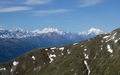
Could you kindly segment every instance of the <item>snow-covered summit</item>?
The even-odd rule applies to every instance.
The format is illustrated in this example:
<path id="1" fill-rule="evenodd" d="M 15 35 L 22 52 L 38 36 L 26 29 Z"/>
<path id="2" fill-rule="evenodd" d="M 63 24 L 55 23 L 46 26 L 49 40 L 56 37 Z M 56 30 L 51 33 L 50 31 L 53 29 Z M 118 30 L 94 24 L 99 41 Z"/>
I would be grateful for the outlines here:
<path id="1" fill-rule="evenodd" d="M 65 32 L 57 29 L 55 28 L 45 28 L 42 30 L 37 29 L 31 32 L 34 32 L 32 33 L 42 34 L 53 33 L 53 32 L 57 33 L 61 35 L 65 34 Z"/>
<path id="2" fill-rule="evenodd" d="M 98 35 L 100 34 L 103 33 L 103 31 L 99 29 L 91 28 L 92 29 L 88 30 L 88 34 L 92 33 L 96 33 L 94 34 Z"/>
<path id="3" fill-rule="evenodd" d="M 77 34 L 82 35 L 91 35 L 89 34 L 94 35 L 98 35 L 104 33 L 102 30 L 94 28 L 92 28 L 87 31 L 80 32 Z"/>

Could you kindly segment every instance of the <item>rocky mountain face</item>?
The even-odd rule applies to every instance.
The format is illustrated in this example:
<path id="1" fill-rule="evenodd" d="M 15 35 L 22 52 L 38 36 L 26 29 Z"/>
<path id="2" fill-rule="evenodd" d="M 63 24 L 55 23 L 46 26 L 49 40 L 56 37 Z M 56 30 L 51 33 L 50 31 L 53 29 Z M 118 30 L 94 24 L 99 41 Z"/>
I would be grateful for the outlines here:
<path id="1" fill-rule="evenodd" d="M 69 45 L 63 46 L 57 46 L 44 48 L 40 48 L 33 50 L 18 57 L 17 58 L 7 62 L 3 63 L 0 64 L 0 75 L 119 75 L 120 73 L 120 66 L 119 68 L 120 62 L 120 28 L 117 29 L 107 34 L 102 34 L 90 39 L 74 43 Z"/>
<path id="2" fill-rule="evenodd" d="M 12 59 L 18 56 L 35 48 L 44 47 L 56 46 L 60 46 L 69 44 L 79 41 L 87 39 L 95 36 L 99 34 L 95 34 L 97 33 L 101 34 L 102 32 L 102 31 L 98 29 L 92 28 L 86 32 L 84 32 L 85 34 L 81 33 L 83 34 L 77 33 L 72 33 L 68 32 L 68 33 L 61 30 L 60 30 L 53 28 L 46 28 L 42 30 L 37 29 L 33 31 L 28 31 L 23 29 L 17 28 L 16 29 L 8 30 L 0 30 L 0 62 L 4 62 Z"/>

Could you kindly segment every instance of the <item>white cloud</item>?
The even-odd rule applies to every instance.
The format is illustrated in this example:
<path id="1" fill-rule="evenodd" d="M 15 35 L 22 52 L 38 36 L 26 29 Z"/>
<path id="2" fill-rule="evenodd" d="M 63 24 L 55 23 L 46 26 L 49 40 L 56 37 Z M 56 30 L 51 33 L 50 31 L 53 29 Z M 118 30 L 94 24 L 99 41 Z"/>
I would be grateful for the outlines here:
<path id="1" fill-rule="evenodd" d="M 46 4 L 51 2 L 53 0 L 28 0 L 24 3 L 27 4 L 31 5 L 42 4 Z"/>
<path id="2" fill-rule="evenodd" d="M 49 14 L 62 13 L 67 12 L 72 10 L 66 9 L 57 9 L 55 10 L 46 10 L 34 11 L 34 16 L 44 16 Z"/>
<path id="3" fill-rule="evenodd" d="M 0 12 L 13 12 L 18 11 L 29 10 L 33 8 L 30 7 L 18 6 L 14 6 L 16 7 L 12 7 L 0 8 Z"/>
<path id="4" fill-rule="evenodd" d="M 81 7 L 85 7 L 98 4 L 99 3 L 103 1 L 101 0 L 80 0 L 80 2 L 79 6 Z"/>

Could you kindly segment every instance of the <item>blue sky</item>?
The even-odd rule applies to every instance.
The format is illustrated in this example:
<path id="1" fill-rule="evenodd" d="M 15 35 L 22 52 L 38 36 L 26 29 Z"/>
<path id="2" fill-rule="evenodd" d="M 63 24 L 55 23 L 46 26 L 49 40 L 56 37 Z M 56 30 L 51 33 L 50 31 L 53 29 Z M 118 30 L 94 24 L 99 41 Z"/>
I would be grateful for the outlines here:
<path id="1" fill-rule="evenodd" d="M 24 29 L 29 30 L 41 29 L 50 27 L 51 28 L 57 28 L 61 30 L 68 31 L 76 32 L 80 31 L 84 31 L 89 29 L 93 27 L 96 28 L 100 29 L 104 31 L 111 31 L 115 29 L 120 27 L 120 0 L 0 0 L 0 28 L 6 29 L 9 30 L 13 28 L 20 28 Z"/>

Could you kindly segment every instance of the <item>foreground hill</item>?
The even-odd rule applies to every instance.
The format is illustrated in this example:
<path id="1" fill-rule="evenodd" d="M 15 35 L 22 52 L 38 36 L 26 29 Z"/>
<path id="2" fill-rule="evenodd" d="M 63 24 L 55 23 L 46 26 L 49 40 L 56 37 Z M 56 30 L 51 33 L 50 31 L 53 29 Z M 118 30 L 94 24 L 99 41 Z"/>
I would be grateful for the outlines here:
<path id="1" fill-rule="evenodd" d="M 12 60 L 5 63 L 1 63 L 0 66 L 0 75 L 120 75 L 120 66 L 119 68 L 120 62 L 119 64 L 120 60 L 120 28 L 117 29 L 107 34 L 101 35 L 99 35 L 94 38 L 89 39 L 84 41 L 79 42 L 69 45 L 58 47 L 40 48 L 33 50 L 20 56 L 15 59 Z"/>

